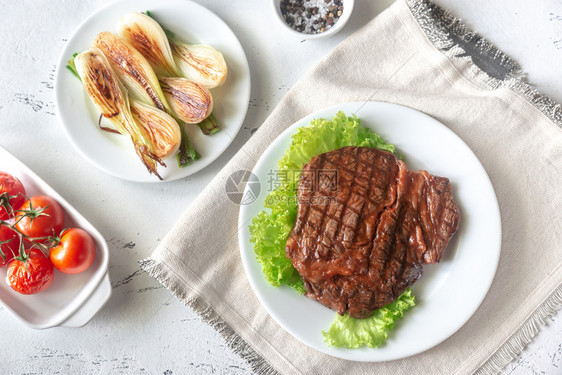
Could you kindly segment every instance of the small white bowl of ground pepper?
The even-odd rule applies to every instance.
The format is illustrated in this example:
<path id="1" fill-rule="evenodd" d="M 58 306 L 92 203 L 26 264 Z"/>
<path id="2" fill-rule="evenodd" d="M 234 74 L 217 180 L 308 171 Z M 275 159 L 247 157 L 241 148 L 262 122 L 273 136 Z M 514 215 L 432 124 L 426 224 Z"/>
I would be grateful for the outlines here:
<path id="1" fill-rule="evenodd" d="M 351 15 L 354 4 L 354 0 L 273 0 L 274 11 L 276 16 L 284 28 L 297 37 L 305 39 L 317 39 L 327 37 L 333 35 L 343 28 Z"/>

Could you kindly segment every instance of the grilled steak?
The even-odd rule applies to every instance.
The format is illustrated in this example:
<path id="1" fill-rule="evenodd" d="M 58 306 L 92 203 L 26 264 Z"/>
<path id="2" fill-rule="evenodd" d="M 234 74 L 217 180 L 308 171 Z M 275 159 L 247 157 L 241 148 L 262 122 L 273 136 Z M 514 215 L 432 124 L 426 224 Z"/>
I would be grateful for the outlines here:
<path id="1" fill-rule="evenodd" d="M 286 253 L 303 279 L 307 296 L 318 301 L 342 315 L 346 312 L 353 318 L 364 318 L 370 316 L 373 311 L 393 301 L 422 275 L 422 264 L 439 262 L 449 240 L 457 230 L 459 221 L 459 211 L 452 194 L 452 186 L 447 178 L 434 176 L 425 171 L 411 171 L 391 153 L 375 149 L 356 147 L 345 147 L 315 157 L 303 169 L 298 188 L 299 202 L 296 223 L 287 240 Z"/>

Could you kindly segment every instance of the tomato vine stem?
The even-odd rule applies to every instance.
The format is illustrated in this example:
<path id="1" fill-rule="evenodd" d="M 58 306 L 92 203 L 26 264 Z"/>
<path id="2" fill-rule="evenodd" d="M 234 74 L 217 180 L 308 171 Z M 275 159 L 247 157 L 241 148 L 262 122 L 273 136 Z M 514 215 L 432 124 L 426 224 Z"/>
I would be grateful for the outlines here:
<path id="1" fill-rule="evenodd" d="M 16 233 L 19 239 L 19 248 L 18 255 L 13 258 L 17 259 L 27 264 L 27 260 L 29 257 L 29 252 L 34 248 L 39 249 L 47 258 L 49 255 L 49 249 L 60 241 L 59 236 L 54 232 L 52 236 L 34 237 L 27 235 L 17 228 L 17 223 L 26 217 L 29 217 L 31 222 L 36 218 L 40 216 L 48 216 L 50 215 L 44 212 L 50 205 L 39 209 L 34 209 L 31 202 L 26 195 L 26 199 L 30 202 L 30 210 L 21 210 L 23 209 L 14 210 L 9 201 L 13 196 L 11 196 L 6 193 L 2 193 L 0 196 L 0 207 L 4 207 L 9 214 L 18 213 L 17 217 L 7 220 L 0 220 L 0 226 L 4 226 L 9 228 Z M 5 262 L 6 258 L 6 255 L 0 246 L 0 256 Z M 0 241 L 0 245 L 8 243 L 15 240 L 15 238 L 4 241 Z M 25 240 L 32 245 L 26 250 L 25 245 Z"/>

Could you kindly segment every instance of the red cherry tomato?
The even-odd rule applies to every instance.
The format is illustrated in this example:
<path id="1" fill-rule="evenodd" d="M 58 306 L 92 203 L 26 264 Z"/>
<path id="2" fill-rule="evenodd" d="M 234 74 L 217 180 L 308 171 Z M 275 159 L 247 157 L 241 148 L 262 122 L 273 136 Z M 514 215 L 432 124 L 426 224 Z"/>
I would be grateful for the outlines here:
<path id="1" fill-rule="evenodd" d="M 16 216 L 16 229 L 28 236 L 32 238 L 37 238 L 58 235 L 63 228 L 64 222 L 64 213 L 62 207 L 52 198 L 48 196 L 42 195 L 29 198 L 18 210 L 22 210 L 36 212 L 29 216 L 22 212 L 18 212 Z"/>
<path id="2" fill-rule="evenodd" d="M 14 216 L 13 211 L 19 208 L 23 204 L 26 199 L 26 191 L 20 180 L 9 174 L 4 172 L 0 172 L 0 220 L 6 220 Z M 8 203 L 11 208 L 8 207 Z"/>
<path id="3" fill-rule="evenodd" d="M 19 251 L 20 239 L 17 232 L 6 226 L 0 226 L 0 266 L 7 264 L 15 257 L 19 255 Z"/>
<path id="4" fill-rule="evenodd" d="M 92 263 L 95 257 L 95 244 L 93 239 L 85 230 L 78 228 L 73 228 L 64 231 L 59 244 L 51 249 L 50 254 L 50 259 L 56 269 L 64 273 L 71 274 L 79 273 L 85 271 Z"/>
<path id="5" fill-rule="evenodd" d="M 8 266 L 6 279 L 9 285 L 17 292 L 28 295 L 37 293 L 46 290 L 51 284 L 54 278 L 54 269 L 50 260 L 38 249 L 30 249 L 27 259 L 23 260 L 17 258 L 11 261 Z"/>

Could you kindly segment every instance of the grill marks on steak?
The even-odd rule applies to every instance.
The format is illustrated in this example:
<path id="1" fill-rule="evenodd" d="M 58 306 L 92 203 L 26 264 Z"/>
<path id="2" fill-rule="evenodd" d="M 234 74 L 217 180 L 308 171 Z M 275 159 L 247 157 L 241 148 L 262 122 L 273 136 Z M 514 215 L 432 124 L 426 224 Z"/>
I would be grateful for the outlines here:
<path id="1" fill-rule="evenodd" d="M 356 147 L 346 147 L 314 157 L 304 168 L 298 187 L 299 202 L 296 223 L 287 240 L 286 253 L 303 279 L 306 290 L 306 295 L 335 310 L 342 315 L 346 312 L 353 318 L 366 318 L 375 310 L 393 301 L 422 275 L 422 264 L 439 262 L 449 240 L 458 229 L 459 211 L 453 199 L 451 183 L 446 178 L 434 176 L 425 171 L 411 171 L 391 153 L 375 149 Z"/>

